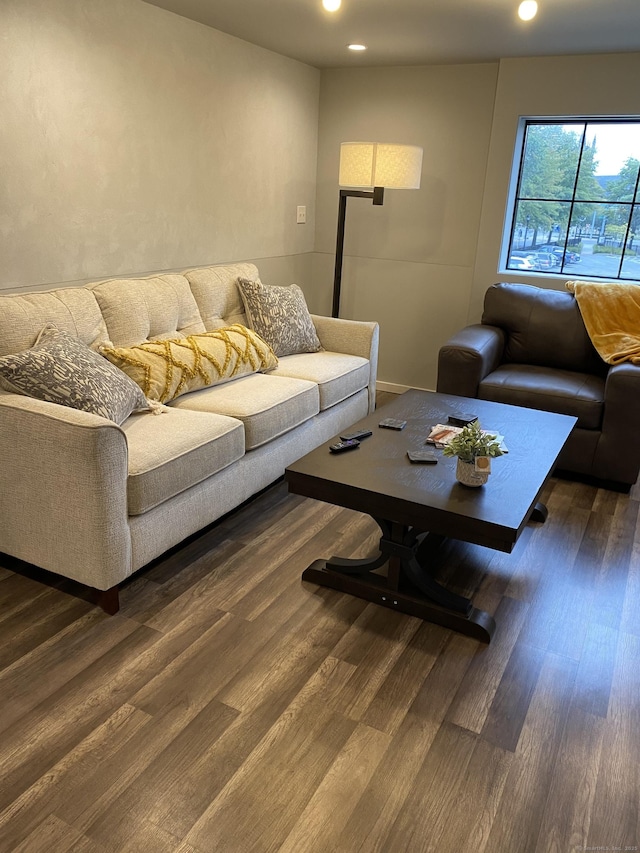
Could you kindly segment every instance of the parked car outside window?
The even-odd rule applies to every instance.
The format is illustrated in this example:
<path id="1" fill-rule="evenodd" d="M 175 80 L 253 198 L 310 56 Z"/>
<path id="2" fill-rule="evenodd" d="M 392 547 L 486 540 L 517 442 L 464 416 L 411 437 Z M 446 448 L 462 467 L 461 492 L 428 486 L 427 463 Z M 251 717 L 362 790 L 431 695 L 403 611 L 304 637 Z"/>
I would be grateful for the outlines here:
<path id="1" fill-rule="evenodd" d="M 555 244 L 549 244 L 538 247 L 538 251 L 551 253 L 555 255 L 560 259 L 560 264 L 564 259 L 564 263 L 570 264 L 579 262 L 581 258 L 580 254 L 571 250 L 567 249 L 566 250 L 562 247 Z"/>
<path id="2" fill-rule="evenodd" d="M 527 257 L 510 256 L 508 262 L 508 268 L 513 269 L 530 270 L 534 268 L 532 261 Z"/>
<path id="3" fill-rule="evenodd" d="M 560 264 L 557 258 L 553 253 L 537 252 L 534 256 L 534 269 L 542 271 L 552 270 Z"/>

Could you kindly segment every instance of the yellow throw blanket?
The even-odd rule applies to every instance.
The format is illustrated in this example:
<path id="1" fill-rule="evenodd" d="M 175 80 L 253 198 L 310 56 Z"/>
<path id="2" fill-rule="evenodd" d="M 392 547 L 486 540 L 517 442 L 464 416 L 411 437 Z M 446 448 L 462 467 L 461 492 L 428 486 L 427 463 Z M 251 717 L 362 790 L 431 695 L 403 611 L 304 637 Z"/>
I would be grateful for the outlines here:
<path id="1" fill-rule="evenodd" d="M 595 348 L 604 361 L 610 364 L 616 364 L 627 361 L 640 365 L 640 286 L 626 283 L 606 283 L 602 284 L 579 281 L 568 281 L 565 286 L 574 294 L 587 331 Z"/>

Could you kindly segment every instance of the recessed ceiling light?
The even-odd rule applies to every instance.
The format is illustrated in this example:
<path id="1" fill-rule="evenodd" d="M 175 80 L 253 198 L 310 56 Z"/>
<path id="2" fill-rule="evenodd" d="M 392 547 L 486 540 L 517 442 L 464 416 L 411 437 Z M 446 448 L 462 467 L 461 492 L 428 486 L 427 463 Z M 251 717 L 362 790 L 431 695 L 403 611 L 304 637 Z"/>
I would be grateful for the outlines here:
<path id="1" fill-rule="evenodd" d="M 322 4 L 325 10 L 332 12 L 336 11 L 340 8 L 341 4 L 341 0 L 323 0 Z"/>
<path id="2" fill-rule="evenodd" d="M 536 0 L 523 0 L 520 5 L 518 10 L 518 14 L 521 19 L 525 21 L 528 21 L 534 18 L 537 13 L 538 7 Z"/>
<path id="3" fill-rule="evenodd" d="M 350 44 L 349 43 L 348 48 L 353 51 L 363 51 L 367 49 L 368 48 L 364 45 L 360 44 L 353 43 L 355 44 Z"/>

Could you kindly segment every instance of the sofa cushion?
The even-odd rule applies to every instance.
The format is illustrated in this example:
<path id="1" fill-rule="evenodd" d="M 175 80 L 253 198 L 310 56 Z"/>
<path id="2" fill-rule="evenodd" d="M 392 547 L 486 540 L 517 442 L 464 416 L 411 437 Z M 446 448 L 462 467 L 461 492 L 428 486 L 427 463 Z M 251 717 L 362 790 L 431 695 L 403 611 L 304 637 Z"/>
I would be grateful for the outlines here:
<path id="1" fill-rule="evenodd" d="M 578 417 L 578 427 L 586 429 L 601 429 L 605 389 L 605 379 L 589 374 L 529 365 L 504 364 L 491 373 L 480 383 L 478 397 L 485 400 L 516 405 Z"/>
<path id="2" fill-rule="evenodd" d="M 44 326 L 33 347 L 23 352 L 0 357 L 0 382 L 6 390 L 98 415 L 120 424 L 135 410 L 148 410 L 150 406 L 139 386 L 128 377 L 81 341 L 52 325 Z"/>
<path id="3" fill-rule="evenodd" d="M 93 293 L 85 288 L 66 288 L 50 291 L 11 295 L 0 297 L 0 356 L 24 351 L 32 347 L 41 331 L 46 325 L 50 324 L 80 340 L 85 344 L 94 348 L 106 338 L 108 332 L 97 301 Z"/>
<path id="4" fill-rule="evenodd" d="M 127 346 L 149 340 L 172 338 L 205 332 L 206 329 L 187 280 L 184 276 L 177 274 L 164 274 L 140 279 L 113 279 L 89 285 L 101 309 L 106 325 L 109 343 L 116 346 Z"/>
<path id="5" fill-rule="evenodd" d="M 207 331 L 235 323 L 248 324 L 244 307 L 237 283 L 239 277 L 251 280 L 257 280 L 259 276 L 257 267 L 249 263 L 228 264 L 187 270 L 183 274 L 189 283 Z"/>
<path id="6" fill-rule="evenodd" d="M 238 285 L 244 304 L 249 325 L 265 340 L 269 343 L 278 357 L 298 353 L 317 352 L 321 346 L 302 291 L 297 285 L 293 284 L 287 287 L 269 286 L 262 283 L 259 279 L 254 281 L 238 278 Z"/>
<path id="7" fill-rule="evenodd" d="M 573 294 L 522 284 L 503 283 L 490 286 L 485 295 L 482 323 L 499 327 L 505 330 L 507 336 L 504 361 L 520 364 L 530 364 L 605 375 L 607 369 L 606 365 L 598 355 L 590 340 Z"/>
<path id="8" fill-rule="evenodd" d="M 368 386 L 370 371 L 370 365 L 368 359 L 332 352 L 325 351 L 312 354 L 295 354 L 280 359 L 278 366 L 270 375 L 275 376 L 284 376 L 312 381 L 318 384 L 320 411 L 326 410 Z"/>
<path id="9" fill-rule="evenodd" d="M 128 458 L 127 498 L 129 515 L 140 515 L 223 469 L 244 455 L 244 431 L 241 422 L 224 416 L 201 412 L 170 409 L 157 417 L 141 418 L 131 417 L 122 426 L 127 438 Z"/>
<path id="10" fill-rule="evenodd" d="M 172 402 L 171 407 L 222 414 L 242 420 L 245 430 L 245 447 L 246 451 L 260 446 L 289 431 L 318 414 L 319 410 L 319 393 L 317 384 L 305 380 L 257 373 L 222 385 L 190 393 Z"/>
<path id="11" fill-rule="evenodd" d="M 175 339 L 143 343 L 130 347 L 101 347 L 100 352 L 138 384 L 148 398 L 165 403 L 187 392 L 219 384 L 250 373 L 269 370 L 277 366 L 278 361 L 270 347 L 251 330 L 239 324 L 206 333 Z"/>

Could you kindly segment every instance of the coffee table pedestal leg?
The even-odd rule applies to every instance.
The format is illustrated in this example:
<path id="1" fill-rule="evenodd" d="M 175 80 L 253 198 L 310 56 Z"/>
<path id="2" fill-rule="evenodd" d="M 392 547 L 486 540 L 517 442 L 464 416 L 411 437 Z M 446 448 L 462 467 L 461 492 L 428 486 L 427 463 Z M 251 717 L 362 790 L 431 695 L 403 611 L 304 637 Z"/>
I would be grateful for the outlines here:
<path id="1" fill-rule="evenodd" d="M 406 526 L 385 520 L 375 519 L 382 531 L 378 556 L 357 560 L 332 557 L 328 561 L 316 560 L 302 573 L 302 579 L 343 592 L 440 625 L 488 643 L 495 629 L 495 621 L 488 613 L 474 608 L 470 600 L 448 590 L 433 579 L 429 573 L 427 557 L 430 548 L 425 547 L 428 534 L 418 534 Z M 374 572 L 388 562 L 388 569 L 386 578 Z M 408 579 L 415 589 L 410 591 L 404 588 L 403 579 Z M 430 537 L 434 542 L 442 541 L 435 537 Z"/>

